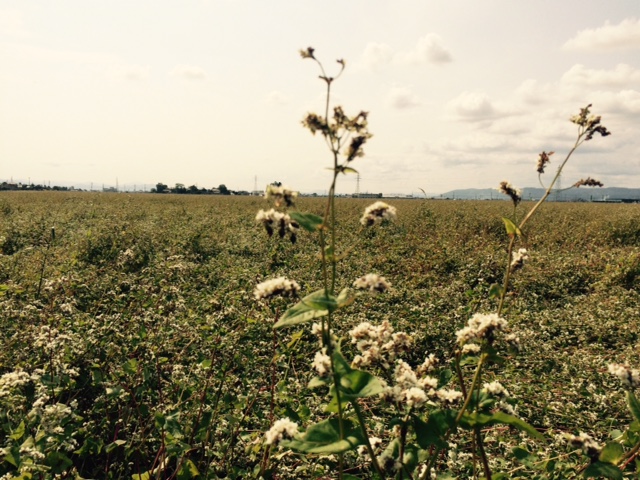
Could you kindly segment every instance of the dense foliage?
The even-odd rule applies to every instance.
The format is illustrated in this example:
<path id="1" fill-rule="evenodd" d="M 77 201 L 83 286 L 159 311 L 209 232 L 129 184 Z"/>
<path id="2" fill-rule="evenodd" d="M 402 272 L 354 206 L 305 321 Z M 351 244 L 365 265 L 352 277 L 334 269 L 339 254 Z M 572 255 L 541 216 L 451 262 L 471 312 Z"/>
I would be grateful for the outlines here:
<path id="1" fill-rule="evenodd" d="M 315 237 L 301 232 L 294 243 L 267 236 L 254 219 L 257 210 L 269 207 L 263 198 L 127 194 L 7 192 L 0 195 L 0 476 L 32 478 L 247 478 L 258 474 L 264 455 L 264 433 L 278 417 L 288 416 L 303 425 L 322 419 L 326 392 L 309 389 L 311 355 L 318 343 L 308 324 L 274 332 L 272 326 L 288 304 L 273 303 L 267 308 L 255 302 L 252 292 L 259 281 L 283 275 L 296 280 L 305 294 L 321 287 Z M 531 259 L 514 278 L 503 312 L 522 343 L 495 371 L 511 396 L 518 415 L 545 435 L 546 443 L 501 426 L 483 430 L 493 469 L 512 478 L 560 478 L 574 476 L 588 468 L 588 458 L 561 439 L 558 434 L 586 432 L 600 442 L 620 437 L 632 420 L 617 380 L 606 372 L 608 363 L 636 365 L 640 325 L 640 216 L 636 205 L 560 204 L 545 204 L 530 222 L 524 239 Z M 366 201 L 336 199 L 339 242 L 352 254 L 338 266 L 340 277 L 351 282 L 366 272 L 382 273 L 393 286 L 391 291 L 344 308 L 332 328 L 339 337 L 365 320 L 377 325 L 387 319 L 397 331 L 411 332 L 415 341 L 405 360 L 416 367 L 429 352 L 446 361 L 455 347 L 455 334 L 473 313 L 496 308 L 488 289 L 503 278 L 506 247 L 504 217 L 514 213 L 510 202 L 394 200 L 399 217 L 393 225 L 356 233 Z M 335 455 L 302 455 L 272 452 L 272 478 L 319 478 L 334 470 Z M 472 438 L 453 435 L 449 452 L 439 460 L 440 470 L 465 479 L 473 474 Z M 372 431 L 382 439 L 392 434 L 376 423 L 376 401 L 367 399 Z M 349 474 L 367 479 L 355 451 L 345 456 Z M 324 200 L 300 198 L 298 209 L 322 215 Z M 490 381 L 495 369 L 490 366 L 485 379 Z M 530 205 L 522 203 L 517 212 L 526 212 Z M 347 341 L 342 349 L 357 354 Z M 634 476 L 632 463 L 625 471 Z"/>

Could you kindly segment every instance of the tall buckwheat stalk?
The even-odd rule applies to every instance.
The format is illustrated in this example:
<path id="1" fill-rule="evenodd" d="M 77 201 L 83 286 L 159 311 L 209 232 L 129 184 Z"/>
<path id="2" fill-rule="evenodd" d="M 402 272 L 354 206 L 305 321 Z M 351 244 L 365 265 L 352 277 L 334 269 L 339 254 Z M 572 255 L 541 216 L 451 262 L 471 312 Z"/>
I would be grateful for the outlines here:
<path id="1" fill-rule="evenodd" d="M 344 286 L 337 267 L 347 254 L 338 254 L 335 189 L 341 174 L 356 173 L 352 163 L 364 155 L 363 147 L 370 138 L 366 111 L 349 118 L 340 106 L 331 107 L 332 86 L 344 71 L 345 62 L 338 59 L 339 71 L 331 78 L 311 47 L 300 52 L 302 57 L 316 63 L 327 91 L 323 115 L 308 113 L 301 123 L 313 134 L 320 133 L 331 154 L 331 177 L 328 197 L 322 216 L 294 211 L 288 214 L 275 209 L 282 207 L 294 208 L 295 192 L 279 185 L 268 186 L 266 198 L 274 200 L 275 208 L 257 213 L 256 221 L 264 226 L 268 234 L 295 240 L 299 228 L 317 236 L 320 259 L 320 288 L 306 295 L 276 318 L 275 329 L 313 322 L 311 329 L 320 342 L 311 363 L 315 375 L 308 387 L 328 389 L 328 398 L 324 410 L 329 417 L 304 429 L 287 417 L 273 421 L 264 438 L 265 450 L 257 477 L 274 475 L 270 465 L 271 451 L 278 446 L 300 453 L 321 456 L 338 455 L 337 470 L 331 477 L 354 479 L 359 478 L 431 479 L 443 472 L 443 456 L 465 437 L 471 441 L 474 463 L 479 462 L 484 478 L 506 478 L 504 474 L 494 475 L 484 443 L 484 431 L 497 425 L 516 429 L 541 442 L 546 439 L 538 430 L 515 415 L 514 401 L 499 381 L 483 382 L 483 373 L 488 365 L 502 363 L 501 350 L 518 346 L 518 340 L 503 316 L 506 297 L 512 278 L 527 262 L 530 253 L 524 248 L 515 249 L 527 223 L 552 192 L 565 166 L 578 147 L 598 134 L 609 136 L 599 117 L 590 114 L 590 104 L 570 120 L 579 127 L 575 144 L 558 167 L 542 198 L 518 221 L 516 214 L 521 201 L 520 191 L 505 180 L 498 189 L 512 199 L 513 217 L 503 219 L 509 239 L 502 285 L 492 285 L 490 296 L 498 301 L 495 312 L 475 313 L 457 333 L 453 358 L 447 363 L 426 352 L 422 353 L 423 362 L 413 366 L 401 358 L 413 350 L 412 335 L 396 331 L 387 319 L 377 326 L 365 321 L 348 332 L 348 342 L 340 336 L 339 319 L 341 309 L 350 305 L 361 295 L 383 294 L 392 287 L 385 278 L 377 274 L 368 273 Z M 610 469 L 620 472 L 618 464 L 631 461 L 640 452 L 640 440 L 626 453 L 611 461 L 620 444 L 608 448 L 612 451 L 599 458 L 601 450 L 584 435 L 567 440 L 580 445 L 593 461 L 582 471 L 601 475 Z M 296 297 L 300 288 L 295 281 L 282 277 L 265 281 L 256 287 L 255 298 L 264 302 L 276 295 Z M 360 220 L 360 230 L 395 220 L 398 211 L 380 200 L 366 208 Z M 640 386 L 640 373 L 625 366 L 613 365 L 609 369 L 630 387 Z M 543 174 L 554 152 L 541 152 L 536 171 Z M 640 404 L 630 391 L 629 404 L 640 422 Z M 572 186 L 601 186 L 599 181 L 587 177 Z M 346 359 L 347 351 L 356 352 L 351 361 Z"/>

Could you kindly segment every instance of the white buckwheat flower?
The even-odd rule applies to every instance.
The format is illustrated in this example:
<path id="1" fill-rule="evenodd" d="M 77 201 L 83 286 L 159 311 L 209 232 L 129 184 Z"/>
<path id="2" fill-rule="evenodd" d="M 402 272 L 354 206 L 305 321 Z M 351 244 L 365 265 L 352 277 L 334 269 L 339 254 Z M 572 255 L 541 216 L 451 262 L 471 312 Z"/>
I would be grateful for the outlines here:
<path id="1" fill-rule="evenodd" d="M 391 206 L 384 202 L 379 201 L 374 203 L 366 208 L 360 222 L 363 226 L 372 226 L 385 220 L 390 221 L 394 221 L 398 215 L 395 207 Z"/>
<path id="2" fill-rule="evenodd" d="M 575 447 L 582 449 L 584 453 L 585 453 L 591 457 L 597 456 L 601 449 L 601 445 L 597 442 L 589 435 L 583 432 L 578 435 L 566 434 L 565 439 L 569 444 Z"/>
<path id="3" fill-rule="evenodd" d="M 353 286 L 357 289 L 367 289 L 374 293 L 382 293 L 388 290 L 391 286 L 389 282 L 383 277 L 376 274 L 371 274 L 371 273 L 363 276 L 354 281 Z"/>
<path id="4" fill-rule="evenodd" d="M 625 387 L 636 388 L 640 385 L 640 370 L 631 369 L 629 366 L 616 364 L 608 364 L 608 372 L 617 377 Z"/>
<path id="5" fill-rule="evenodd" d="M 443 389 L 437 390 L 436 395 L 438 399 L 445 403 L 454 403 L 459 400 L 463 398 L 463 396 L 461 392 L 450 389 Z"/>
<path id="6" fill-rule="evenodd" d="M 469 320 L 467 326 L 456 332 L 457 339 L 458 343 L 462 346 L 470 342 L 482 339 L 492 339 L 494 332 L 501 331 L 505 329 L 507 325 L 507 321 L 495 314 L 486 314 L 476 313 Z"/>
<path id="7" fill-rule="evenodd" d="M 300 287 L 298 283 L 292 280 L 290 280 L 284 277 L 279 277 L 274 279 L 268 280 L 257 285 L 254 290 L 254 298 L 257 300 L 265 299 L 277 295 L 288 296 L 296 296 L 300 289 Z"/>
<path id="8" fill-rule="evenodd" d="M 313 367 L 321 377 L 325 377 L 330 373 L 331 369 L 331 358 L 327 355 L 326 348 L 324 348 L 316 353 L 312 365 Z"/>
<path id="9" fill-rule="evenodd" d="M 298 432 L 298 424 L 285 417 L 276 421 L 269 431 L 266 432 L 265 437 L 265 444 L 269 445 L 278 444 L 283 440 L 289 438 L 293 438 Z"/>
<path id="10" fill-rule="evenodd" d="M 405 391 L 406 405 L 411 408 L 415 406 L 415 407 L 419 407 L 423 405 L 427 400 L 427 396 L 424 390 L 420 388 L 416 387 L 412 387 Z"/>
<path id="11" fill-rule="evenodd" d="M 482 390 L 492 396 L 497 398 L 506 397 L 510 397 L 509 392 L 497 381 L 489 383 L 484 383 Z"/>
<path id="12" fill-rule="evenodd" d="M 512 252 L 512 260 L 510 266 L 511 270 L 514 271 L 521 269 L 524 265 L 526 261 L 530 258 L 526 249 L 521 247 L 517 252 Z"/>

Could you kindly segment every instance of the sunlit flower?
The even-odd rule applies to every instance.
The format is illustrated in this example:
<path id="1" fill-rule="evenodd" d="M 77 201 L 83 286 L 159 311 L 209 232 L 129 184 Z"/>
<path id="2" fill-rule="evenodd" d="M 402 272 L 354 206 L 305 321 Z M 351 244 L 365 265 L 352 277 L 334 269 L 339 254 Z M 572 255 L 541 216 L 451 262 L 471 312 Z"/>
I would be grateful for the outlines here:
<path id="1" fill-rule="evenodd" d="M 324 348 L 316 353 L 312 365 L 313 367 L 321 377 L 327 376 L 331 371 L 331 361 L 330 357 L 326 354 L 326 348 Z"/>
<path id="2" fill-rule="evenodd" d="M 395 207 L 391 206 L 384 202 L 379 201 L 374 203 L 366 208 L 360 222 L 363 226 L 371 226 L 386 220 L 391 221 L 395 220 L 397 216 L 397 212 Z"/>
<path id="3" fill-rule="evenodd" d="M 486 314 L 476 313 L 469 320 L 467 326 L 456 332 L 458 344 L 462 346 L 472 341 L 483 339 L 487 339 L 492 340 L 495 332 L 504 330 L 507 325 L 507 321 L 495 314 Z"/>
<path id="4" fill-rule="evenodd" d="M 464 398 L 461 392 L 450 389 L 443 389 L 436 391 L 436 395 L 438 399 L 445 403 L 454 403 Z"/>
<path id="5" fill-rule="evenodd" d="M 387 291 L 391 286 L 389 282 L 383 277 L 376 274 L 369 273 L 363 276 L 354 281 L 353 286 L 357 289 L 367 289 L 375 293 L 381 293 Z"/>
<path id="6" fill-rule="evenodd" d="M 266 299 L 267 298 L 278 295 L 287 296 L 296 296 L 300 289 L 300 287 L 298 283 L 292 280 L 290 280 L 284 277 L 279 277 L 277 278 L 268 280 L 257 285 L 255 288 L 253 293 L 256 300 Z"/>
<path id="7" fill-rule="evenodd" d="M 282 238 L 288 233 L 292 242 L 295 243 L 297 234 L 299 229 L 299 224 L 296 222 L 287 214 L 271 209 L 267 211 L 261 209 L 257 214 L 255 219 L 257 223 L 261 223 L 265 228 L 270 238 L 273 234 L 276 230 L 280 238 Z"/>
<path id="8" fill-rule="evenodd" d="M 510 266 L 511 270 L 514 271 L 521 269 L 524 265 L 526 261 L 530 258 L 526 249 L 521 247 L 517 252 L 512 252 L 512 260 Z"/>
<path id="9" fill-rule="evenodd" d="M 504 194 L 509 196 L 516 207 L 520 203 L 521 199 L 521 190 L 514 187 L 507 181 L 502 181 L 498 187 L 498 191 Z"/>
<path id="10" fill-rule="evenodd" d="M 265 444 L 269 445 L 278 444 L 284 439 L 293 438 L 298 432 L 298 424 L 285 417 L 276 421 L 269 431 L 266 432 L 265 437 Z"/>
<path id="11" fill-rule="evenodd" d="M 597 458 L 601 449 L 601 445 L 597 442 L 589 435 L 583 432 L 578 435 L 566 434 L 564 438 L 571 445 L 577 448 L 582 449 L 584 453 L 593 458 Z"/>
<path id="12" fill-rule="evenodd" d="M 617 364 L 608 364 L 608 371 L 619 379 L 623 385 L 627 387 L 636 388 L 640 386 L 640 371 L 635 369 L 631 369 L 629 366 Z"/>
<path id="13" fill-rule="evenodd" d="M 489 383 L 484 383 L 482 390 L 488 394 L 492 396 L 497 398 L 504 397 L 509 397 L 509 392 L 497 381 Z"/>
<path id="14" fill-rule="evenodd" d="M 298 193 L 286 187 L 279 185 L 270 184 L 266 187 L 265 198 L 268 200 L 273 199 L 276 206 L 280 206 L 284 202 L 288 206 L 293 206 L 294 200 L 298 195 Z"/>

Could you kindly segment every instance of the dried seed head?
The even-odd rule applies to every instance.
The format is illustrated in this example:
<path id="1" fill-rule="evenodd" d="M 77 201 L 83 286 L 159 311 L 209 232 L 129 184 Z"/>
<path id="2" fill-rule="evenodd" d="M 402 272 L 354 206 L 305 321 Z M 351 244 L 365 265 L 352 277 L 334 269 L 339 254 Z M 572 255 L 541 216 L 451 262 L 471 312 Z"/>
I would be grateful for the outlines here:
<path id="1" fill-rule="evenodd" d="M 504 194 L 509 196 L 516 207 L 520 203 L 521 199 L 521 190 L 514 187 L 507 181 L 502 181 L 499 186 L 498 191 Z"/>
<path id="2" fill-rule="evenodd" d="M 591 178 L 592 177 L 587 177 L 586 179 L 582 179 L 577 182 L 573 185 L 574 187 L 578 188 L 581 186 L 597 187 L 601 187 L 605 186 L 599 181 Z"/>

